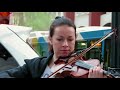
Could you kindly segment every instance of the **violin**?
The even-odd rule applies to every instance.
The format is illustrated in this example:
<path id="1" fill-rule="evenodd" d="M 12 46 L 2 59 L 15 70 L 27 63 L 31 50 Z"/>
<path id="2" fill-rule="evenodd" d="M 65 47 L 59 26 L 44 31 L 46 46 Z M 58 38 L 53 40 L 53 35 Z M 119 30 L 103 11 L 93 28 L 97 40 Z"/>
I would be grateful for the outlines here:
<path id="1" fill-rule="evenodd" d="M 87 78 L 88 76 L 89 70 L 90 68 L 94 68 L 96 66 L 100 66 L 100 63 L 98 59 L 90 59 L 86 61 L 81 60 L 77 60 L 74 64 L 72 62 L 72 65 L 68 65 L 63 68 L 53 76 L 56 78 L 65 78 L 69 77 L 76 78 Z M 52 70 L 53 71 L 57 70 L 59 68 L 64 66 L 65 64 L 65 62 L 62 62 L 62 61 L 58 63 L 55 67 L 55 68 L 53 66 Z M 116 76 L 111 73 L 107 71 L 103 70 L 103 74 L 107 76 L 109 78 L 116 78 L 114 77 Z M 53 69 L 54 68 L 54 70 Z"/>
<path id="2" fill-rule="evenodd" d="M 50 69 L 54 72 L 49 76 L 48 77 L 48 78 L 52 78 L 53 77 L 58 78 L 62 78 L 69 77 L 78 78 L 86 75 L 87 78 L 88 73 L 90 68 L 92 68 L 96 66 L 99 66 L 100 64 L 99 60 L 95 59 L 91 59 L 86 61 L 83 61 L 82 58 L 84 55 L 85 54 L 90 50 L 96 46 L 96 45 L 104 40 L 108 37 L 112 35 L 115 31 L 116 30 L 112 30 L 112 31 L 104 36 L 99 40 L 93 44 L 93 45 L 79 53 L 75 52 L 70 54 L 68 58 L 67 56 L 67 59 L 62 58 L 58 58 L 58 60 L 56 60 L 55 65 L 53 68 Z M 109 72 L 104 70 L 103 73 L 105 75 L 110 78 L 115 78 L 115 76 Z"/>

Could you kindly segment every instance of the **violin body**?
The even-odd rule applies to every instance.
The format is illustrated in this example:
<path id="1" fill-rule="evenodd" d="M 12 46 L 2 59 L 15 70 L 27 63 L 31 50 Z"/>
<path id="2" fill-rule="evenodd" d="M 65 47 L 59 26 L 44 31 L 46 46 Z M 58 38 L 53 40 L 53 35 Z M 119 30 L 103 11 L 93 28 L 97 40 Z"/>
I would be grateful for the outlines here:
<path id="1" fill-rule="evenodd" d="M 81 78 L 88 78 L 89 70 L 84 68 L 81 68 L 77 66 L 78 70 L 75 72 L 71 72 L 71 73 L 74 77 Z M 93 66 L 100 66 L 100 63 L 98 59 L 90 59 L 86 61 L 83 61 L 87 64 L 89 64 Z"/>
<path id="2" fill-rule="evenodd" d="M 88 71 L 88 69 L 81 68 L 74 64 L 72 65 L 68 65 L 62 69 L 55 75 L 53 76 L 56 78 L 63 78 L 67 77 L 76 78 L 88 78 L 89 69 Z M 93 66 L 97 66 L 101 64 L 100 63 L 98 59 L 89 59 L 91 60 L 84 61 L 84 62 Z M 53 72 L 65 65 L 66 64 L 62 62 L 58 64 L 57 65 L 52 67 L 51 69 Z"/>

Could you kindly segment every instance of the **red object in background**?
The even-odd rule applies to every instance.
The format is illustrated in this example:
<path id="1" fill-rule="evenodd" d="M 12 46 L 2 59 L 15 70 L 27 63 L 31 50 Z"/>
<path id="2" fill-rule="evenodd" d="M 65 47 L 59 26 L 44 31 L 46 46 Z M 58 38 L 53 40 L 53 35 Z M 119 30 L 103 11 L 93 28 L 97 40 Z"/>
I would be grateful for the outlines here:
<path id="1" fill-rule="evenodd" d="M 74 23 L 75 16 L 75 12 L 64 12 L 64 16 L 68 18 L 70 18 Z"/>
<path id="2" fill-rule="evenodd" d="M 10 12 L 0 12 L 0 24 L 9 24 Z"/>
<path id="3" fill-rule="evenodd" d="M 89 26 L 100 26 L 100 18 L 103 13 L 104 15 L 104 12 L 90 12 L 89 17 Z"/>
<path id="4" fill-rule="evenodd" d="M 10 15 L 10 12 L 0 12 L 0 16 L 1 16 L 5 17 Z"/>

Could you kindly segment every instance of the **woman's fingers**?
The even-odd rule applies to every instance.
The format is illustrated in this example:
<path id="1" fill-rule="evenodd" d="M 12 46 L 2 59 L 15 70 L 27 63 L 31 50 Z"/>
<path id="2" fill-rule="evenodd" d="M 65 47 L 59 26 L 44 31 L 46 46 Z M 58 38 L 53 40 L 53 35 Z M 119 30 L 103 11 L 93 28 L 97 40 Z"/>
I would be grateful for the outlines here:
<path id="1" fill-rule="evenodd" d="M 89 72 L 88 78 L 103 78 L 104 77 L 103 74 L 103 69 L 101 67 L 97 66 L 95 67 L 90 69 Z"/>

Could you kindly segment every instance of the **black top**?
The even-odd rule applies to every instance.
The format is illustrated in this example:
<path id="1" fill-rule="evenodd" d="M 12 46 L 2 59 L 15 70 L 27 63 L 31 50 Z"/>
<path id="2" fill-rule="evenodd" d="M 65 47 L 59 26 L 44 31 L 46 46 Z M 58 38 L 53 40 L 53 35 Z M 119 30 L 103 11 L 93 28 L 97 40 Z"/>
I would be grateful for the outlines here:
<path id="1" fill-rule="evenodd" d="M 0 73 L 0 78 L 13 78 L 11 77 L 16 78 L 40 78 L 42 74 L 43 74 L 46 67 L 53 56 L 53 54 L 51 54 L 47 57 L 43 57 L 39 58 L 41 57 L 30 59 L 32 60 L 27 59 L 25 60 L 25 64 L 22 66 L 5 71 L 1 72 Z"/>

